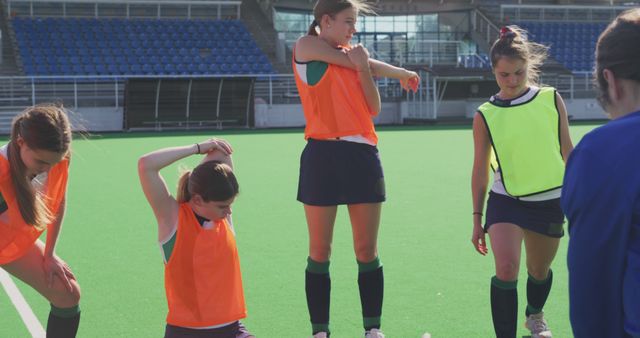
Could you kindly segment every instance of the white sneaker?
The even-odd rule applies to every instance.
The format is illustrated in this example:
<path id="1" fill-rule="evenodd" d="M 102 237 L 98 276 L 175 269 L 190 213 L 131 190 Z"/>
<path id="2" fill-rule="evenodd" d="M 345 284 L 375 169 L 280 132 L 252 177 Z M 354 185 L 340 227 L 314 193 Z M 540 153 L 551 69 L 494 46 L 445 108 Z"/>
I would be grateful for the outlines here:
<path id="1" fill-rule="evenodd" d="M 426 332 L 420 337 L 423 338 L 431 338 L 431 334 L 427 332 Z"/>
<path id="2" fill-rule="evenodd" d="M 326 338 L 328 337 L 326 332 L 319 332 L 317 333 L 310 338 Z"/>
<path id="3" fill-rule="evenodd" d="M 367 338 L 385 338 L 384 334 L 379 330 L 374 328 L 369 331 L 366 331 L 364 337 Z"/>
<path id="4" fill-rule="evenodd" d="M 552 334 L 550 330 L 544 317 L 544 313 L 542 312 L 538 314 L 532 314 L 528 316 L 525 323 L 525 327 L 530 330 L 531 334 L 531 338 L 552 338 Z"/>

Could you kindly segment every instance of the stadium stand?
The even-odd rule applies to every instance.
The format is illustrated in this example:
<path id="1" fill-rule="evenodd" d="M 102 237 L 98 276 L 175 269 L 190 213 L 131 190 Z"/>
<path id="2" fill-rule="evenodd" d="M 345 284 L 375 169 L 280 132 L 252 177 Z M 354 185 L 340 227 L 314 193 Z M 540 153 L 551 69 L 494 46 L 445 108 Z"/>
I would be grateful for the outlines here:
<path id="1" fill-rule="evenodd" d="M 269 60 L 257 45 L 241 21 L 233 20 L 145 19 L 45 18 L 15 17 L 12 22 L 26 75 L 196 75 L 219 74 L 270 74 L 275 73 Z"/>
<path id="2" fill-rule="evenodd" d="M 589 71 L 593 68 L 594 60 L 594 52 L 597 39 L 599 35 L 606 27 L 606 23 L 589 23 L 567 22 L 525 22 L 518 22 L 518 24 L 529 31 L 532 39 L 543 44 L 550 46 L 550 55 L 574 72 L 580 72 Z"/>

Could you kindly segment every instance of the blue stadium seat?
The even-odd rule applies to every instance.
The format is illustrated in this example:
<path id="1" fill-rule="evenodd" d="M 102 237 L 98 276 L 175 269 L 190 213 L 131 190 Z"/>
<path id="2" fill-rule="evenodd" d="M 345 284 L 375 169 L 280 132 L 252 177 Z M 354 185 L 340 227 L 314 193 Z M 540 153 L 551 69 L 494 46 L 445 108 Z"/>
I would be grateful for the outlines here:
<path id="1" fill-rule="evenodd" d="M 52 73 L 69 75 L 92 74 L 191 74 L 246 73 L 250 70 L 273 71 L 268 59 L 257 46 L 246 28 L 240 21 L 229 20 L 137 19 L 53 18 L 35 18 L 18 17 L 11 19 L 26 74 L 43 75 Z M 595 40 L 595 34 L 585 26 L 577 26 L 574 30 L 589 39 Z M 580 53 L 583 49 L 583 44 L 571 44 Z M 211 55 L 200 55 L 207 49 L 211 50 Z M 51 54 L 58 57 L 44 57 Z"/>
<path id="2" fill-rule="evenodd" d="M 535 41 L 551 46 L 551 55 L 568 68 L 573 71 L 590 71 L 593 66 L 593 55 L 597 38 L 605 28 L 607 24 L 597 23 L 559 22 L 534 23 L 524 21 L 517 24 L 529 28 Z"/>

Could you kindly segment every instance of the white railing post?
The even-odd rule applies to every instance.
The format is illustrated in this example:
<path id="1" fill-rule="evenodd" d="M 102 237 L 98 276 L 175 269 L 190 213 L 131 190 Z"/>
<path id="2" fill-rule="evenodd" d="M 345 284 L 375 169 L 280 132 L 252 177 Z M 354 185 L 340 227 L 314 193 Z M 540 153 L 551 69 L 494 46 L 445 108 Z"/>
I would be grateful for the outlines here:
<path id="1" fill-rule="evenodd" d="M 570 83 L 571 93 L 570 95 L 572 101 L 574 98 L 574 77 L 573 74 L 570 78 Z"/>
<path id="2" fill-rule="evenodd" d="M 273 77 L 271 74 L 269 77 L 269 107 L 272 107 L 273 103 L 273 88 L 272 81 Z"/>
<path id="3" fill-rule="evenodd" d="M 35 87 L 34 79 L 32 76 L 31 80 L 32 100 L 32 105 L 34 105 L 36 104 Z"/>
<path id="4" fill-rule="evenodd" d="M 220 109 L 220 103 L 222 94 L 222 90 L 224 81 L 224 78 L 220 78 L 220 83 L 218 91 L 218 95 L 216 113 L 216 119 L 218 119 L 219 121 Z"/>
<path id="5" fill-rule="evenodd" d="M 190 100 L 192 89 L 192 85 L 193 79 L 190 79 L 189 81 L 187 95 L 186 113 L 186 117 L 188 121 L 190 117 Z M 187 126 L 188 128 L 188 125 Z"/>
<path id="6" fill-rule="evenodd" d="M 118 109 L 119 105 L 119 91 L 118 80 L 116 77 L 114 85 L 115 91 L 115 108 Z"/>

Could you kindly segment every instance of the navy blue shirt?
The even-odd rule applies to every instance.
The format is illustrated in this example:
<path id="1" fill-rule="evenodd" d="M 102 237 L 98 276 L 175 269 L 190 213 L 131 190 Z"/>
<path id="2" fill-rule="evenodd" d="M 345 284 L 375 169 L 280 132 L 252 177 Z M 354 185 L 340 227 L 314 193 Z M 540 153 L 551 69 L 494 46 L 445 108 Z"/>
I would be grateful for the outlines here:
<path id="1" fill-rule="evenodd" d="M 640 110 L 612 121 L 592 131 L 585 136 L 571 154 L 566 168 L 561 203 L 569 222 L 569 241 L 568 258 L 570 305 L 570 320 L 576 338 L 597 337 L 640 337 Z"/>

